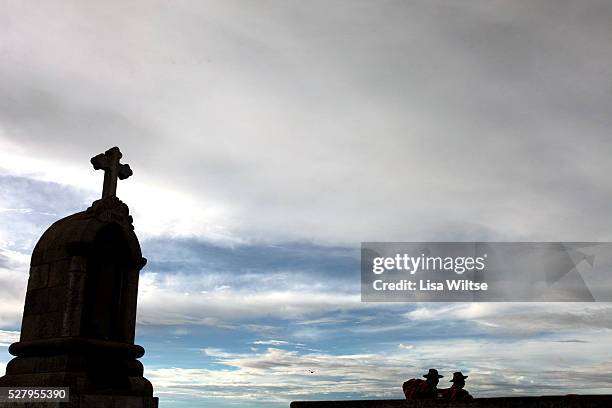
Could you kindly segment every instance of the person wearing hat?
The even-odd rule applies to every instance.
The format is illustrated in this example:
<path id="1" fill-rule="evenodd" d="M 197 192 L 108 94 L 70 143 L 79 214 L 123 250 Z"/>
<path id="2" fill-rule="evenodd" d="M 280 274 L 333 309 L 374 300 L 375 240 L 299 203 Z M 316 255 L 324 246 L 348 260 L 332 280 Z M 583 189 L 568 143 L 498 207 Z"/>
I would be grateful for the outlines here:
<path id="1" fill-rule="evenodd" d="M 407 400 L 422 399 L 434 399 L 438 397 L 438 391 L 437 386 L 439 382 L 439 378 L 443 378 L 443 376 L 438 374 L 437 369 L 429 369 L 428 373 L 422 376 L 427 380 L 417 379 L 413 378 L 403 383 L 402 389 Z"/>
<path id="2" fill-rule="evenodd" d="M 455 372 L 452 379 L 450 380 L 453 384 L 450 388 L 441 390 L 442 398 L 452 400 L 461 400 L 465 401 L 467 400 L 471 400 L 474 398 L 463 388 L 465 385 L 465 379 L 469 377 L 464 375 L 460 372 Z"/>

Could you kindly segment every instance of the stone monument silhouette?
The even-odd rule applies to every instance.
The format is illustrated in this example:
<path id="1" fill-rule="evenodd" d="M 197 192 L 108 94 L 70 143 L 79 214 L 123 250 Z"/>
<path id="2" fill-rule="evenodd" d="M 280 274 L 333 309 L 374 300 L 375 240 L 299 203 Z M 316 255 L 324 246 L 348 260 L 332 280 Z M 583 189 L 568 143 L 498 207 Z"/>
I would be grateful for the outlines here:
<path id="1" fill-rule="evenodd" d="M 144 354 L 144 348 L 134 343 L 139 272 L 145 264 L 127 205 L 116 197 L 117 179 L 124 179 L 132 175 L 129 165 L 119 163 L 122 155 L 118 147 L 114 147 L 90 160 L 94 168 L 104 170 L 104 184 L 102 198 L 93 202 L 87 210 L 71 215 L 52 224 L 42 236 L 33 251 L 21 330 L 20 341 L 11 345 L 8 351 L 16 357 L 7 364 L 5 377 L 0 377 L 0 387 L 70 387 L 70 402 L 52 406 L 116 408 L 155 408 L 159 405 L 151 384 L 143 375 L 143 365 L 137 359 Z M 0 403 L 0 406 L 29 406 L 24 404 Z"/>

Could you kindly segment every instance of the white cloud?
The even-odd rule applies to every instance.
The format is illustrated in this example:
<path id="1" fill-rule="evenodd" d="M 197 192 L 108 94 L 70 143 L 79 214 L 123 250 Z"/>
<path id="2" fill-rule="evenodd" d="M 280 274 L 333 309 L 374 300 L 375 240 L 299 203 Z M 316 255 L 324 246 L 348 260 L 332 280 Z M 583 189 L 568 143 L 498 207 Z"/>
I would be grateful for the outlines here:
<path id="1" fill-rule="evenodd" d="M 239 239 L 226 230 L 228 215 L 222 206 L 200 200 L 193 196 L 172 188 L 158 185 L 154 182 L 146 183 L 136 177 L 120 183 L 118 190 L 120 196 L 131 208 L 138 234 L 143 238 L 151 236 L 191 236 L 229 243 L 240 243 Z M 0 137 L 0 170 L 6 174 L 47 182 L 73 186 L 83 190 L 83 195 L 92 201 L 98 198 L 101 191 L 103 173 L 93 171 L 87 157 L 73 163 L 59 162 L 49 158 L 32 158 L 30 154 L 7 140 Z M 0 208 L 0 211 L 25 212 L 32 212 L 32 209 L 22 209 Z M 40 204 L 34 201 L 27 204 L 33 205 Z M 91 156 L 97 153 L 92 151 Z"/>
<path id="2" fill-rule="evenodd" d="M 0 327 L 14 328 L 20 324 L 22 316 L 29 271 L 29 260 L 27 256 L 14 251 L 0 248 L 0 297 L 2 305 L 0 309 Z M 0 344 L 4 342 L 0 336 Z M 9 332 L 0 332 L 1 333 L 11 333 Z"/>
<path id="3" fill-rule="evenodd" d="M 425 304 L 405 314 L 407 318 L 417 321 L 426 321 L 441 320 L 450 322 L 457 321 L 472 321 L 478 323 L 484 328 L 498 334 L 521 335 L 527 335 L 544 331 L 591 329 L 612 329 L 612 304 L 608 303 L 467 303 L 463 304 L 438 305 Z"/>
<path id="4" fill-rule="evenodd" d="M 281 340 L 275 340 L 269 339 L 271 340 L 261 340 L 255 341 L 251 344 L 260 345 L 264 345 L 279 346 L 291 344 L 289 342 Z"/>
<path id="5" fill-rule="evenodd" d="M 197 397 L 227 398 L 244 401 L 252 400 L 285 403 L 292 400 L 305 399 L 333 394 L 337 398 L 342 395 L 363 398 L 401 398 L 401 383 L 411 377 L 419 377 L 431 367 L 436 367 L 446 376 L 439 387 L 445 387 L 450 373 L 459 369 L 470 375 L 467 388 L 476 396 L 533 395 L 568 393 L 610 392 L 612 387 L 607 378 L 612 374 L 611 354 L 607 345 L 607 334 L 587 332 L 581 335 L 591 344 L 589 356 L 584 356 L 582 344 L 572 342 L 554 343 L 545 339 L 529 339 L 508 343 L 491 340 L 452 339 L 447 341 L 422 342 L 412 347 L 385 348 L 382 344 L 378 352 L 366 354 L 349 354 L 303 353 L 275 348 L 238 354 L 217 349 L 207 350 L 206 354 L 228 369 L 162 368 L 148 371 L 147 375 L 161 393 L 191 395 Z"/>
<path id="6" fill-rule="evenodd" d="M 311 289 L 307 283 L 296 280 L 292 282 L 293 286 L 285 287 L 283 283 L 279 285 L 257 286 L 247 283 L 241 286 L 210 291 L 202 290 L 200 286 L 209 283 L 215 286 L 215 273 L 210 273 L 203 277 L 189 275 L 142 273 L 139 292 L 139 308 L 138 321 L 143 324 L 207 324 L 231 327 L 227 322 L 268 317 L 287 319 L 301 319 L 307 316 L 316 315 L 326 312 L 366 308 L 360 301 L 359 294 L 338 292 L 332 289 Z M 224 275 L 224 279 L 239 279 L 238 276 Z"/>
<path id="7" fill-rule="evenodd" d="M 0 330 L 0 347 L 7 347 L 11 344 L 16 342 L 19 341 L 20 332 L 18 331 L 10 331 Z"/>
<path id="8" fill-rule="evenodd" d="M 398 390 L 386 390 L 382 386 L 384 379 L 377 377 L 381 373 L 377 366 L 386 365 L 386 371 L 393 375 L 399 375 L 406 367 L 404 363 L 381 356 L 363 354 L 334 356 L 323 354 L 300 354 L 296 352 L 273 348 L 269 348 L 260 353 L 238 354 L 216 351 L 207 355 L 217 357 L 217 363 L 225 365 L 227 369 L 218 370 L 200 369 L 170 368 L 150 370 L 145 374 L 156 384 L 156 390 L 162 392 L 240 400 L 255 400 L 285 403 L 293 399 L 303 398 L 313 394 L 321 395 L 335 393 L 346 393 L 353 396 L 358 392 L 354 387 L 359 386 L 359 395 L 395 396 Z"/>

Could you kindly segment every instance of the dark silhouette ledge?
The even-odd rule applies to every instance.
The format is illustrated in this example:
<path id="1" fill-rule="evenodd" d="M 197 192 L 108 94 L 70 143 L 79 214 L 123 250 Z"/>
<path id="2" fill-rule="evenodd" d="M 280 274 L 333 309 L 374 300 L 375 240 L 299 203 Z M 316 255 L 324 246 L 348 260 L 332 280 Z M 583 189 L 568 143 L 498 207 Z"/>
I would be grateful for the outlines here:
<path id="1" fill-rule="evenodd" d="M 478 398 L 468 402 L 458 401 L 430 400 L 369 400 L 325 401 L 295 401 L 290 404 L 290 408 L 559 408 L 612 408 L 612 395 L 568 395 L 563 396 L 519 397 L 485 398 Z"/>

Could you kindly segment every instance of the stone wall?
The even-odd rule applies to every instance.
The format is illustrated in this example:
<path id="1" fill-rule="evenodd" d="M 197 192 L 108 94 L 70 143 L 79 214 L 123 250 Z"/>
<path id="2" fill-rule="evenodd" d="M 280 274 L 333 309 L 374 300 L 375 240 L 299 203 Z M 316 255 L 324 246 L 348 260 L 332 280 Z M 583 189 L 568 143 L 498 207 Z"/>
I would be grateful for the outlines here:
<path id="1" fill-rule="evenodd" d="M 343 401 L 295 401 L 290 404 L 290 408 L 612 408 L 612 395 L 571 395 L 565 396 L 525 397 L 485 398 L 479 398 L 469 402 L 459 402 L 432 400 L 411 401 L 401 400 L 365 400 Z"/>

